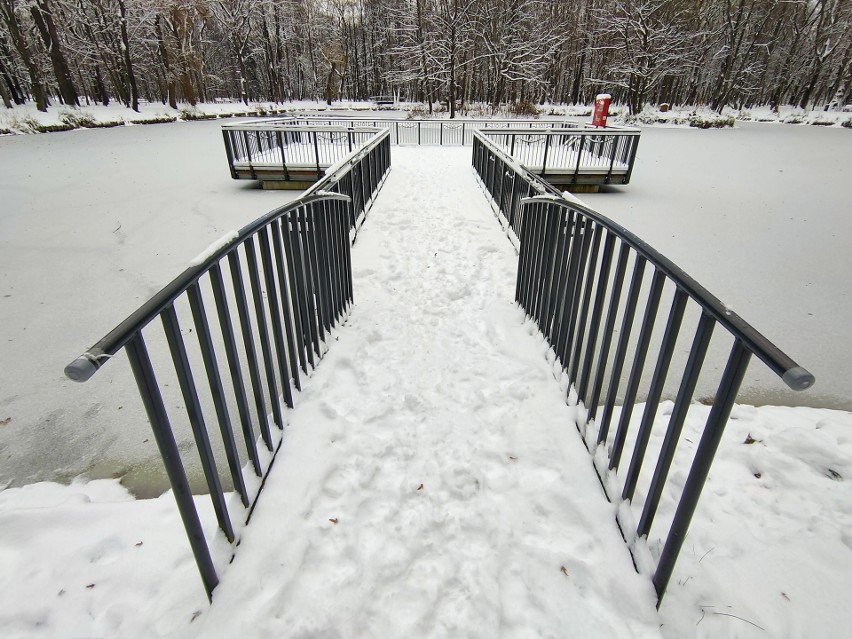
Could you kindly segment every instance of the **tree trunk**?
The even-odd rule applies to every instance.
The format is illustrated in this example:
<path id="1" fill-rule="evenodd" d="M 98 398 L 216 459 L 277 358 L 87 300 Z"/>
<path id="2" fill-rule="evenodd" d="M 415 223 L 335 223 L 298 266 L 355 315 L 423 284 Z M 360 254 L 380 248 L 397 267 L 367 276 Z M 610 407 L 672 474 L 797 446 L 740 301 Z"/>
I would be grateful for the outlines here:
<path id="1" fill-rule="evenodd" d="M 0 82 L 0 98 L 2 98 L 3 103 L 6 108 L 9 109 L 13 108 L 11 97 L 5 82 Z"/>
<path id="2" fill-rule="evenodd" d="M 0 0 L 0 15 L 7 26 L 12 42 L 27 70 L 30 77 L 32 94 L 39 111 L 46 112 L 49 102 L 42 81 L 41 74 L 37 65 L 33 60 L 28 44 L 21 31 L 15 11 L 14 0 Z"/>
<path id="3" fill-rule="evenodd" d="M 127 29 L 126 8 L 124 0 L 118 0 L 120 15 L 120 27 L 122 46 L 123 60 L 127 79 L 130 86 L 131 100 L 130 106 L 134 111 L 139 112 L 139 93 L 131 58 L 129 38 Z"/>
<path id="4" fill-rule="evenodd" d="M 95 65 L 95 89 L 99 100 L 106 106 L 109 104 L 110 98 L 105 86 L 99 65 Z"/>
<path id="5" fill-rule="evenodd" d="M 2 82 L 0 82 L 0 95 L 2 95 L 4 101 L 4 105 L 8 108 L 12 108 L 12 103 L 6 100 L 10 100 L 16 104 L 23 104 L 24 101 L 17 91 L 14 81 L 3 64 L 2 58 L 0 58 L 0 76 L 2 76 Z"/>
<path id="6" fill-rule="evenodd" d="M 37 0 L 30 10 L 31 14 L 48 52 L 62 99 L 65 104 L 71 106 L 79 106 L 79 96 L 72 79 L 70 70 L 63 52 L 60 39 L 53 18 L 52 11 L 47 0 Z"/>
<path id="7" fill-rule="evenodd" d="M 170 107 L 177 110 L 176 97 L 176 85 L 172 71 L 168 52 L 164 40 L 162 32 L 160 15 L 155 16 L 155 27 L 158 43 L 158 48 L 164 69 L 164 73 L 166 84 L 166 96 Z"/>

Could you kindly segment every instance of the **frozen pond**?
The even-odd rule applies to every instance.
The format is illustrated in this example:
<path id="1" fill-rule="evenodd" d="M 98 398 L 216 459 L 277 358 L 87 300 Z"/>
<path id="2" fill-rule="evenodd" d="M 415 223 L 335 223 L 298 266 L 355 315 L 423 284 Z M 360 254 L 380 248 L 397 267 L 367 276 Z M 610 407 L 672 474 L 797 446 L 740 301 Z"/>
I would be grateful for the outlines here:
<path id="1" fill-rule="evenodd" d="M 611 188 L 605 193 L 580 196 L 588 205 L 627 227 L 681 267 L 817 377 L 815 388 L 800 394 L 790 391 L 760 361 L 752 361 L 738 401 L 756 405 L 797 405 L 852 410 L 852 340 L 848 328 L 852 310 L 852 250 L 852 214 L 849 191 L 852 173 L 852 131 L 844 129 L 740 122 L 734 130 L 644 129 L 631 185 Z"/>
<path id="2" fill-rule="evenodd" d="M 64 379 L 63 367 L 182 270 L 189 260 L 217 238 L 295 196 L 284 192 L 265 192 L 229 178 L 218 122 L 212 121 L 0 138 L 0 328 L 0 362 L 0 484 L 71 478 L 84 472 L 93 477 L 127 474 L 130 486 L 163 485 L 161 464 L 125 361 L 112 362 L 84 387 Z M 850 130 L 775 125 L 746 124 L 729 131 L 654 129 L 643 131 L 632 185 L 583 198 L 593 207 L 621 222 L 667 255 L 816 375 L 818 385 L 810 392 L 794 395 L 755 361 L 740 401 L 761 404 L 791 404 L 851 409 L 848 320 L 852 313 L 848 281 L 852 260 L 848 245 L 852 232 L 848 201 Z"/>
<path id="3" fill-rule="evenodd" d="M 0 486 L 13 479 L 16 485 L 47 479 L 69 479 L 83 472 L 95 477 L 132 472 L 143 484 L 145 475 L 162 476 L 162 465 L 139 402 L 126 361 L 111 362 L 89 383 L 83 386 L 64 379 L 63 367 L 189 265 L 189 261 L 214 240 L 297 196 L 285 191 L 261 191 L 253 183 L 232 181 L 228 172 L 219 121 L 155 125 L 0 138 L 0 325 L 3 334 L 0 343 L 0 420 L 10 420 L 0 427 Z"/>

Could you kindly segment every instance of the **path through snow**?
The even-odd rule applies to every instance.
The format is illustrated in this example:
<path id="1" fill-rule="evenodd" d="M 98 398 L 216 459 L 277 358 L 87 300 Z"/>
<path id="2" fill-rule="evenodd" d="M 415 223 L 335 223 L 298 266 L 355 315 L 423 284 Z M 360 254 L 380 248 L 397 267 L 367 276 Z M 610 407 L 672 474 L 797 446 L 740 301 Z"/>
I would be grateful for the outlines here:
<path id="1" fill-rule="evenodd" d="M 573 415 L 544 357 L 545 348 L 513 303 L 516 255 L 496 223 L 470 169 L 468 155 L 439 148 L 394 148 L 392 171 L 353 248 L 355 305 L 351 316 L 290 415 L 282 447 L 250 526 L 246 529 L 235 562 L 226 570 L 212 606 L 193 625 L 199 636 L 378 637 L 565 637 L 658 637 L 658 623 L 650 581 L 637 575 L 573 422 Z"/>

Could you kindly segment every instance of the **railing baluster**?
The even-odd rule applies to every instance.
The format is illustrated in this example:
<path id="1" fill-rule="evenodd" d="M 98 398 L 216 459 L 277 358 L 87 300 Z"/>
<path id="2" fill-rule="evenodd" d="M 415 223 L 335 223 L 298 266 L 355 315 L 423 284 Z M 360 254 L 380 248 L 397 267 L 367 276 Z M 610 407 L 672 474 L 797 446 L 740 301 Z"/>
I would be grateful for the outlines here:
<path id="1" fill-rule="evenodd" d="M 295 211 L 282 220 L 283 225 L 282 230 L 284 234 L 284 245 L 290 277 L 291 288 L 294 304 L 298 311 L 296 325 L 298 330 L 300 346 L 299 357 L 302 369 L 307 374 L 309 365 L 314 368 L 313 348 L 311 344 L 310 321 L 307 308 L 307 297 L 301 257 L 301 252 L 299 248 L 299 229 L 298 218 Z"/>
<path id="2" fill-rule="evenodd" d="M 750 359 L 751 353 L 740 339 L 736 339 L 732 348 L 700 441 L 653 578 L 653 582 L 658 596 L 658 608 L 662 600 L 699 499 L 732 409 Z"/>
<path id="3" fill-rule="evenodd" d="M 226 355 L 232 380 L 241 424 L 247 452 L 257 476 L 262 474 L 261 468 L 252 427 L 244 383 L 226 296 L 223 277 L 219 265 L 215 263 L 210 270 L 211 282 L 220 325 L 222 331 Z"/>
<path id="4" fill-rule="evenodd" d="M 658 458 L 657 464 L 649 488 L 642 514 L 637 529 L 638 536 L 645 536 L 649 533 L 675 453 L 691 400 L 693 396 L 714 328 L 716 322 L 709 314 L 702 312 L 678 392 Z"/>
<path id="5" fill-rule="evenodd" d="M 565 300 L 566 284 L 568 273 L 569 256 L 573 226 L 576 213 L 570 210 L 566 210 L 555 206 L 559 224 L 557 236 L 558 244 L 558 251 L 556 259 L 557 274 L 555 280 L 555 297 L 553 306 L 550 310 L 551 317 L 548 322 L 548 330 L 544 333 L 552 345 L 556 342 L 555 338 L 559 332 Z"/>
<path id="6" fill-rule="evenodd" d="M 604 404 L 598 436 L 598 443 L 603 443 L 606 439 L 614 408 L 623 367 L 629 343 L 629 339 L 635 314 L 646 262 L 645 258 L 637 254 L 622 320 L 619 340 L 611 369 L 610 381 L 607 390 L 607 396 Z"/>
<path id="7" fill-rule="evenodd" d="M 610 297 L 610 302 L 600 348 L 598 356 L 595 377 L 588 401 L 588 420 L 594 420 L 597 413 L 598 405 L 606 372 L 615 324 L 617 317 L 625 275 L 631 249 L 627 243 L 622 242 L 619 251 L 619 255 L 613 281 L 613 287 Z M 597 442 L 601 443 L 607 437 L 602 425 Z"/>
<path id="8" fill-rule="evenodd" d="M 242 268 L 237 251 L 235 250 L 228 254 L 228 259 L 240 324 L 244 348 L 246 353 L 250 379 L 262 437 L 268 449 L 272 451 L 272 444 L 263 392 L 254 340 L 245 292 L 246 288 L 242 276 Z M 243 246 L 248 250 L 247 245 L 252 242 L 254 238 L 248 238 Z"/>
<path id="9" fill-rule="evenodd" d="M 312 204 L 301 209 L 296 213 L 300 228 L 301 252 L 308 303 L 307 308 L 309 312 L 311 334 L 314 353 L 318 362 L 323 354 L 321 344 L 324 340 L 324 332 L 322 326 L 322 310 L 318 290 L 316 272 L 316 254 L 313 240 L 314 236 L 311 223 L 314 217 Z"/>
<path id="10" fill-rule="evenodd" d="M 622 494 L 622 499 L 632 500 L 657 411 L 682 321 L 687 299 L 687 295 L 680 289 L 676 289 L 660 349 L 651 384 L 649 388 L 642 420 L 639 428 L 632 458 L 628 469 Z"/>
<path id="11" fill-rule="evenodd" d="M 552 306 L 552 297 L 551 293 L 554 282 L 554 269 L 556 257 L 558 253 L 557 246 L 558 235 L 561 224 L 561 211 L 556 207 L 546 206 L 546 213 L 544 242 L 542 248 L 542 285 L 537 305 L 539 312 L 539 326 L 542 333 L 547 336 L 549 332 L 550 307 Z"/>
<path id="12" fill-rule="evenodd" d="M 290 375 L 297 390 L 301 391 L 301 384 L 299 370 L 300 361 L 304 360 L 304 350 L 298 305 L 298 301 L 292 286 L 292 268 L 290 263 L 289 256 L 285 257 L 286 240 L 282 239 L 282 235 L 286 238 L 289 215 L 273 223 L 271 231 L 283 311 L 288 348 Z M 288 277 L 290 277 L 290 283 L 288 286 Z M 292 408 L 292 404 L 288 405 Z"/>
<path id="13" fill-rule="evenodd" d="M 584 401 L 592 367 L 594 354 L 598 336 L 611 267 L 615 236 L 611 232 L 607 232 L 602 255 L 595 300 L 589 325 L 589 331 L 583 364 L 579 372 L 579 382 L 577 386 L 577 390 L 580 401 Z"/>
<path id="14" fill-rule="evenodd" d="M 557 349 L 566 368 L 567 368 L 572 355 L 571 348 L 579 314 L 579 302 L 584 271 L 591 241 L 590 220 L 579 214 L 575 226 L 575 238 L 579 245 L 579 253 L 573 261 L 572 269 L 569 275 L 568 290 L 565 303 L 570 311 L 567 322 L 563 326 Z"/>
<path id="15" fill-rule="evenodd" d="M 595 280 L 598 257 L 603 231 L 603 226 L 596 225 L 593 233 L 591 252 L 587 262 L 583 256 L 583 264 L 588 264 L 585 283 L 583 290 L 582 308 L 577 326 L 574 344 L 572 351 L 571 364 L 569 379 L 576 384 L 579 365 L 591 302 L 591 295 Z"/>
<path id="16" fill-rule="evenodd" d="M 161 313 L 161 319 L 180 388 L 186 407 L 187 415 L 199 453 L 200 460 L 218 523 L 230 543 L 234 541 L 234 533 L 225 502 L 218 473 L 192 372 L 189 363 L 175 307 L 171 304 Z"/>
<path id="17" fill-rule="evenodd" d="M 582 222 L 581 217 L 575 210 L 569 209 L 564 241 L 567 246 L 567 253 L 560 266 L 562 270 L 559 279 L 561 283 L 559 293 L 561 297 L 559 312 L 555 322 L 556 328 L 552 334 L 552 344 L 556 355 L 559 359 L 564 370 L 569 365 L 565 358 L 564 350 L 560 348 L 566 338 L 573 310 L 572 306 L 573 298 L 573 287 L 582 240 L 580 230 Z"/>
<path id="18" fill-rule="evenodd" d="M 281 271 L 287 266 L 287 278 L 278 277 L 280 282 L 290 281 L 289 294 L 290 306 L 292 310 L 293 325 L 297 354 L 297 358 L 293 360 L 293 373 L 296 377 L 296 388 L 302 389 L 301 383 L 298 379 L 299 375 L 299 366 L 307 373 L 308 367 L 305 353 L 307 346 L 305 342 L 305 331 L 302 325 L 301 295 L 299 291 L 299 284 L 296 278 L 295 256 L 291 245 L 292 241 L 290 229 L 293 223 L 292 214 L 288 214 L 279 220 L 280 224 L 276 230 L 280 235 L 284 252 L 281 262 Z"/>
<path id="19" fill-rule="evenodd" d="M 286 316 L 279 305 L 279 297 L 275 282 L 275 274 L 270 247 L 270 236 L 264 227 L 258 233 L 265 284 L 267 292 L 267 302 L 273 329 L 273 336 L 275 345 L 276 357 L 285 403 L 289 407 L 293 408 L 293 402 L 290 377 L 284 343 L 284 331 L 282 325 L 282 315 Z M 283 421 L 278 424 L 281 429 L 284 425 Z"/>
<path id="20" fill-rule="evenodd" d="M 173 492 L 208 598 L 212 601 L 212 591 L 218 584 L 218 579 L 203 532 L 169 420 L 141 331 L 125 347 L 131 367 L 169 479 Z"/>
<path id="21" fill-rule="evenodd" d="M 213 345 L 211 333 L 199 286 L 197 282 L 188 287 L 187 293 L 195 327 L 212 397 L 229 468 L 235 489 L 239 495 L 244 506 L 249 506 L 249 498 L 242 472 L 240 460 L 229 413 L 225 399 L 225 394 Z"/>
<path id="22" fill-rule="evenodd" d="M 637 395 L 639 385 L 643 374 L 645 361 L 658 311 L 660 299 L 665 281 L 665 275 L 659 270 L 655 270 L 652 280 L 650 290 L 636 347 L 633 364 L 622 403 L 622 408 L 609 462 L 609 469 L 617 469 L 619 465 Z"/>

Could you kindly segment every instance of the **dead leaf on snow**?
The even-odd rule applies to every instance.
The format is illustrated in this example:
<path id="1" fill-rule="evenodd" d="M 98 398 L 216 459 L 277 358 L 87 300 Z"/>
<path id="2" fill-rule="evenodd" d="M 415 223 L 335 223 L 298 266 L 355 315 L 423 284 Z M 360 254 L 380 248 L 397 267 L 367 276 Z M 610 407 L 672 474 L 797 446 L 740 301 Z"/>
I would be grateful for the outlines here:
<path id="1" fill-rule="evenodd" d="M 338 523 L 338 519 L 336 518 L 330 518 L 329 521 L 334 524 L 336 525 Z"/>
<path id="2" fill-rule="evenodd" d="M 0 420 L 0 426 L 5 426 L 9 424 L 12 420 L 12 418 L 11 417 L 7 417 L 7 418 Z"/>
<path id="3" fill-rule="evenodd" d="M 569 575 L 568 570 L 565 566 L 561 566 L 560 571 L 567 576 Z"/>

